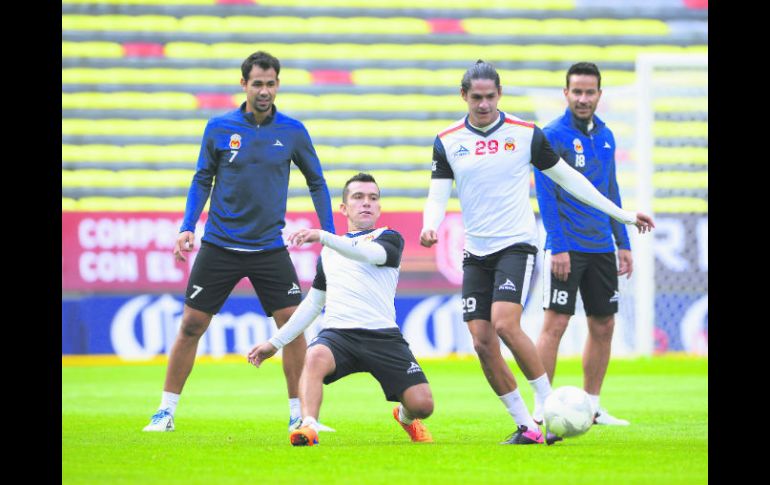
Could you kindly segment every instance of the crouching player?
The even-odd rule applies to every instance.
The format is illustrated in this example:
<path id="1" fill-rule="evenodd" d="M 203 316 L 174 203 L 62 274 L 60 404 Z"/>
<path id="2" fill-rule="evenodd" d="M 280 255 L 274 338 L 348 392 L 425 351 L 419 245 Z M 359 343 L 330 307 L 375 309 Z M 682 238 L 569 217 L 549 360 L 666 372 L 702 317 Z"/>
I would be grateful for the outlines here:
<path id="1" fill-rule="evenodd" d="M 295 447 L 318 444 L 318 421 L 324 384 L 329 384 L 349 374 L 368 371 L 379 381 L 387 400 L 401 403 L 393 409 L 394 417 L 414 442 L 432 442 L 432 436 L 420 420 L 431 416 L 434 407 L 432 395 L 427 379 L 396 324 L 394 301 L 404 240 L 398 232 L 385 228 L 375 228 L 380 212 L 380 191 L 373 177 L 360 172 L 345 183 L 340 210 L 348 219 L 348 233 L 342 237 L 321 230 L 303 229 L 289 236 L 289 242 L 298 246 L 307 243 L 320 242 L 323 246 L 316 277 L 308 294 L 287 323 L 269 340 L 254 347 L 248 354 L 248 361 L 256 367 L 302 333 L 326 307 L 323 329 L 308 347 L 300 380 L 302 423 L 300 428 L 290 433 L 290 441 Z"/>

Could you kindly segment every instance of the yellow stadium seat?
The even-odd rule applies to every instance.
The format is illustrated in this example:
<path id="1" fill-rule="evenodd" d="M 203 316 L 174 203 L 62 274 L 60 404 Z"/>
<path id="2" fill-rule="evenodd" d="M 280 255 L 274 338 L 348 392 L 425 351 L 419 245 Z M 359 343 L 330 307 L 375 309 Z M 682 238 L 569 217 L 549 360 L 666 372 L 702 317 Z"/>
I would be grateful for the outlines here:
<path id="1" fill-rule="evenodd" d="M 112 93 L 62 93 L 62 109 L 176 109 L 191 110 L 198 108 L 198 101 L 194 95 L 185 93 L 167 92 L 146 93 L 142 92 L 116 92 Z"/>
<path id="2" fill-rule="evenodd" d="M 708 122 L 689 122 L 669 121 L 656 121 L 653 125 L 653 135 L 657 137 L 697 137 L 708 138 Z"/>
<path id="3" fill-rule="evenodd" d="M 90 169 L 83 169 L 79 170 L 62 170 L 62 188 L 118 188 L 178 187 L 189 188 L 195 170 L 181 170 L 177 169 L 167 170 L 121 170 L 117 171 Z"/>
<path id="4" fill-rule="evenodd" d="M 708 165 L 708 149 L 696 147 L 663 147 L 655 146 L 652 151 L 653 162 L 657 165 L 676 164 Z"/>
<path id="5" fill-rule="evenodd" d="M 199 145 L 186 144 L 166 145 L 130 145 L 122 146 L 93 144 L 89 145 L 66 145 L 62 146 L 62 161 L 70 162 L 185 162 L 196 163 L 200 149 Z"/>
<path id="6" fill-rule="evenodd" d="M 70 58 L 74 57 L 89 58 L 122 58 L 124 55 L 124 50 L 121 44 L 114 42 L 91 41 L 85 42 L 62 42 L 62 58 Z"/>
<path id="7" fill-rule="evenodd" d="M 144 84 L 221 85 L 226 86 L 233 90 L 240 90 L 239 84 L 240 76 L 231 70 L 217 69 L 205 69 L 195 68 L 191 69 L 153 68 L 140 69 L 136 68 L 66 68 L 62 70 L 62 84 Z M 282 81 L 292 85 L 307 84 L 311 83 L 311 74 L 305 70 L 291 68 L 282 70 L 279 76 Z"/>

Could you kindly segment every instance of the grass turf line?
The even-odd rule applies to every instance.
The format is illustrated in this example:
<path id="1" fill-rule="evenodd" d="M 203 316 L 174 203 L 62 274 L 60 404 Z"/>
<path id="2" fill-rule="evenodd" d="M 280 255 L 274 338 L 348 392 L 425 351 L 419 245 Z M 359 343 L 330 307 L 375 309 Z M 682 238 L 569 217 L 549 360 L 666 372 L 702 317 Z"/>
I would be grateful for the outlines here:
<path id="1" fill-rule="evenodd" d="M 166 365 L 62 367 L 62 484 L 239 484 L 257 482 L 276 484 L 310 483 L 315 484 L 365 483 L 370 484 L 504 484 L 516 483 L 560 484 L 705 484 L 708 480 L 708 359 L 657 357 L 628 360 L 612 359 L 603 390 L 602 403 L 613 415 L 631 420 L 630 427 L 594 426 L 587 434 L 549 446 L 502 446 L 497 444 L 515 429 L 513 421 L 489 387 L 476 360 L 425 360 L 420 362 L 432 386 L 436 406 L 434 415 L 425 421 L 436 443 L 414 445 L 389 414 L 394 404 L 385 401 L 377 382 L 368 374 L 355 374 L 324 388 L 324 401 L 320 421 L 337 429 L 337 433 L 320 433 L 320 446 L 304 448 L 290 447 L 287 436 L 288 406 L 281 364 L 269 361 L 258 370 L 245 363 L 197 363 L 187 383 L 176 414 L 175 433 L 145 433 L 141 431 L 158 404 Z M 558 364 L 555 385 L 582 385 L 580 359 L 562 359 Z M 532 390 L 512 360 L 509 364 L 531 409 Z"/>

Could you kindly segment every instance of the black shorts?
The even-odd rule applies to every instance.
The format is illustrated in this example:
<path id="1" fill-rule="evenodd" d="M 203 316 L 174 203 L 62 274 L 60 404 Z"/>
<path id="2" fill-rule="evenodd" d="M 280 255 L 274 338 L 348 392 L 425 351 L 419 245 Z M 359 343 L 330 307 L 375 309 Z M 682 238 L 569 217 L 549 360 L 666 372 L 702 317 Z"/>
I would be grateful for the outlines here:
<path id="1" fill-rule="evenodd" d="M 574 315 L 578 288 L 582 298 L 586 316 L 608 316 L 617 313 L 619 296 L 616 258 L 615 253 L 590 253 L 569 251 L 570 259 L 570 271 L 567 281 L 559 281 L 553 274 L 551 268 L 551 251 L 546 251 L 543 269 L 544 276 L 543 299 L 544 309 L 549 309 L 563 314 Z"/>
<path id="2" fill-rule="evenodd" d="M 480 319 L 490 321 L 492 303 L 496 301 L 503 301 L 524 304 L 528 294 L 537 248 L 527 244 L 517 244 L 483 257 L 464 252 L 463 265 L 462 300 L 463 321 L 467 321 Z"/>
<path id="3" fill-rule="evenodd" d="M 298 305 L 301 301 L 301 291 L 297 275 L 286 248 L 284 247 L 257 252 L 239 252 L 228 250 L 203 242 L 195 260 L 189 277 L 186 291 L 185 304 L 195 309 L 211 314 L 218 313 L 234 287 L 242 278 L 247 277 L 254 288 L 264 311 L 267 316 L 272 316 L 272 311 Z"/>
<path id="4" fill-rule="evenodd" d="M 308 347 L 321 344 L 329 348 L 333 354 L 336 366 L 335 371 L 324 378 L 324 384 L 329 384 L 347 375 L 358 372 L 368 372 L 377 379 L 388 401 L 398 402 L 400 394 L 410 387 L 419 384 L 428 383 L 427 379 L 399 330 L 395 328 L 374 330 L 362 329 L 343 329 L 329 328 L 321 331 L 310 343 Z"/>

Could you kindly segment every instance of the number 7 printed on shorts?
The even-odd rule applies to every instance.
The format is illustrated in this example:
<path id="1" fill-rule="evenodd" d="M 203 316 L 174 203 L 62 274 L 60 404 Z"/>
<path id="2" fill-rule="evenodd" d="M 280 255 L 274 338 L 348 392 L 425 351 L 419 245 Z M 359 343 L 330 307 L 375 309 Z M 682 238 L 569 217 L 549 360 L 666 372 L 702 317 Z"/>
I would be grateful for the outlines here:
<path id="1" fill-rule="evenodd" d="M 196 285 L 192 285 L 195 290 L 190 296 L 190 299 L 194 299 L 203 289 L 203 287 Z"/>

